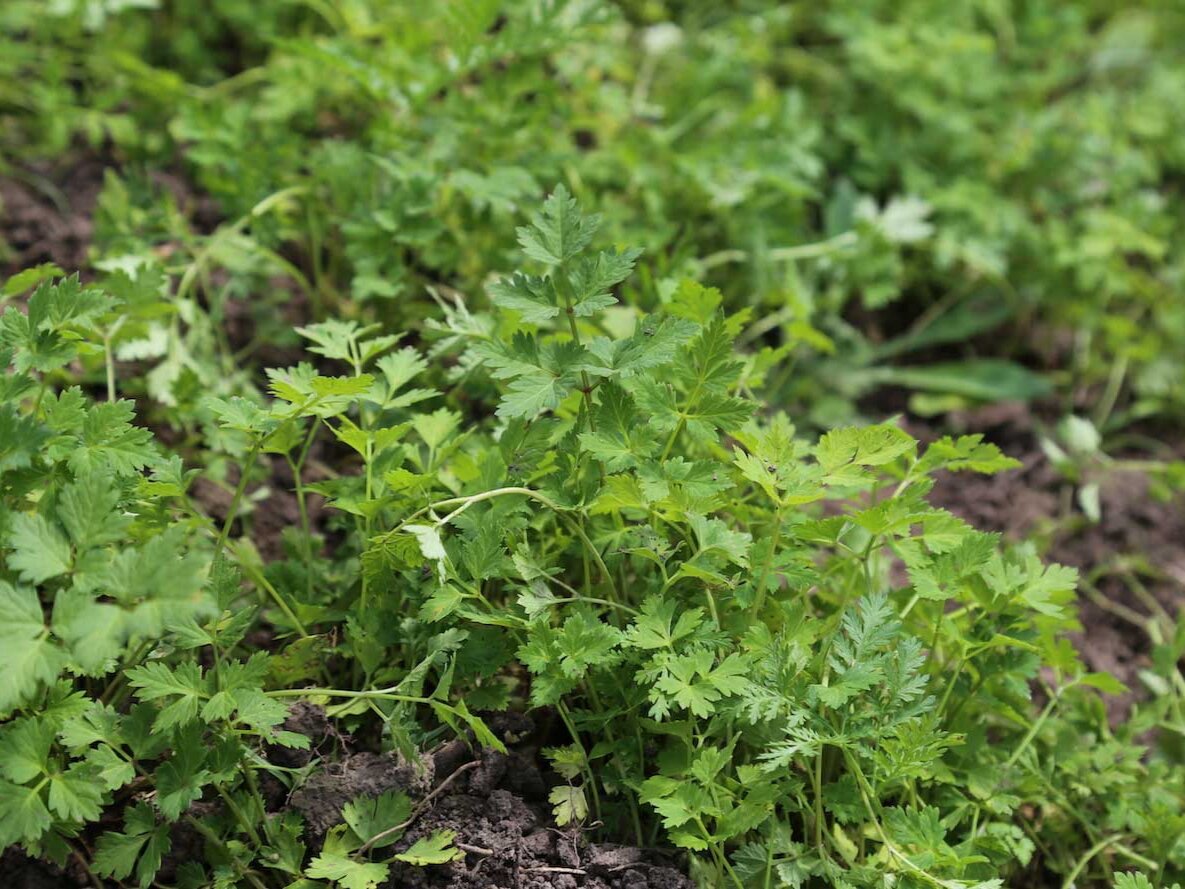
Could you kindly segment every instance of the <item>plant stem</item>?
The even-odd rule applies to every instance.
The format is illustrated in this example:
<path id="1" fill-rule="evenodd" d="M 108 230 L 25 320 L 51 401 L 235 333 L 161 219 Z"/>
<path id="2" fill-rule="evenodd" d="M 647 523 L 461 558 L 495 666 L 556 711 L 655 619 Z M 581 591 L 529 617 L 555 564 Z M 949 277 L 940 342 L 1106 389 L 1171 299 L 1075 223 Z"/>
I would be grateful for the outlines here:
<path id="1" fill-rule="evenodd" d="M 1093 858 L 1109 846 L 1121 839 L 1121 835 L 1113 835 L 1100 841 L 1086 851 L 1079 859 L 1062 884 L 1062 889 L 1073 889 L 1077 877 Z"/>
<path id="2" fill-rule="evenodd" d="M 774 515 L 774 532 L 769 551 L 763 563 L 757 582 L 755 598 L 753 606 L 753 615 L 759 615 L 764 604 L 766 592 L 766 581 L 779 544 L 782 531 L 782 523 L 784 506 L 780 501 Z"/>
<path id="3" fill-rule="evenodd" d="M 1057 691 L 1052 697 L 1037 719 L 1033 723 L 1021 742 L 1006 761 L 1005 766 L 1011 768 L 1037 735 L 1056 707 L 1062 694 L 1076 683 L 1070 683 Z"/>
<path id="4" fill-rule="evenodd" d="M 250 473 L 259 454 L 262 446 L 262 440 L 251 447 L 240 469 L 240 478 L 238 482 L 222 527 L 214 546 L 213 557 L 215 560 L 225 546 L 247 486 Z"/>
<path id="5" fill-rule="evenodd" d="M 310 634 L 292 608 L 281 594 L 254 565 L 247 560 L 240 557 L 232 547 L 236 560 L 251 581 L 264 590 L 272 599 L 303 638 L 310 638 Z"/>
<path id="6" fill-rule="evenodd" d="M 556 704 L 557 712 L 569 733 L 574 743 L 581 751 L 582 763 L 582 770 L 585 775 L 585 780 L 592 793 L 595 817 L 599 822 L 601 815 L 600 800 L 595 777 L 588 762 L 588 756 L 567 707 L 562 700 Z"/>
<path id="7" fill-rule="evenodd" d="M 822 780 L 823 752 L 821 748 L 815 758 L 813 778 L 814 806 L 814 827 L 815 845 L 817 849 L 822 850 L 823 844 L 823 835 L 824 817 L 822 801 Z"/>

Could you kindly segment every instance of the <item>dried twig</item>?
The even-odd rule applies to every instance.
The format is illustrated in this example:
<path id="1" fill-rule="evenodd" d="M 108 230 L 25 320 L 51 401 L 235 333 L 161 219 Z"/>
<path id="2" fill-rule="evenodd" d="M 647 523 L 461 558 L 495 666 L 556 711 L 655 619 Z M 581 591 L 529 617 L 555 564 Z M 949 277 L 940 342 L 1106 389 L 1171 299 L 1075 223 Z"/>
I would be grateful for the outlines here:
<path id="1" fill-rule="evenodd" d="M 394 834 L 402 832 L 411 826 L 436 797 L 440 795 L 451 783 L 463 773 L 480 765 L 480 760 L 474 760 L 459 767 L 419 802 L 407 820 L 403 822 L 377 834 L 360 847 L 356 855 L 363 855 L 382 840 Z M 462 848 L 460 844 L 456 844 L 458 848 Z"/>
<path id="2" fill-rule="evenodd" d="M 468 853 L 488 857 L 495 855 L 495 850 L 485 848 L 471 845 L 459 842 L 454 842 L 453 845 L 457 848 Z"/>

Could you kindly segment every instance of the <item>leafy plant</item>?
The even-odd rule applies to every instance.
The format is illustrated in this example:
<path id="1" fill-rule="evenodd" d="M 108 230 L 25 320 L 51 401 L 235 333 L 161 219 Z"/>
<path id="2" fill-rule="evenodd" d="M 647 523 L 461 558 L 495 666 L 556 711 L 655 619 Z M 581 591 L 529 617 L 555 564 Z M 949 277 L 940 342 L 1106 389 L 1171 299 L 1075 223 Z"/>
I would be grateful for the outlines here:
<path id="1" fill-rule="evenodd" d="M 288 725 L 289 701 L 319 703 L 336 731 L 367 735 L 376 748 L 414 763 L 426 746 L 446 736 L 505 751 L 489 713 L 513 709 L 554 713 L 549 801 L 556 824 L 638 844 L 675 846 L 701 885 L 991 887 L 1028 879 L 1140 886 L 1129 865 L 1168 881 L 1185 869 L 1182 773 L 1166 745 L 1149 750 L 1142 733 L 1179 724 L 1178 697 L 1167 694 L 1112 729 L 1099 696 L 1125 690 L 1111 675 L 1088 672 L 1064 634 L 1075 629 L 1075 572 L 974 528 L 926 500 L 938 473 L 998 472 L 1018 465 L 978 435 L 940 438 L 923 446 L 893 422 L 809 432 L 757 395 L 778 382 L 792 353 L 784 344 L 748 353 L 736 343 L 752 329 L 749 309 L 730 313 L 723 293 L 687 276 L 631 285 L 642 252 L 622 245 L 599 249 L 607 226 L 560 185 L 517 234 L 521 267 L 488 280 L 489 309 L 438 291 L 438 317 L 405 335 L 352 317 L 326 317 L 296 327 L 308 360 L 266 371 L 268 398 L 235 381 L 197 394 L 169 369 L 143 387 L 120 380 L 121 361 L 163 359 L 216 323 L 217 306 L 199 305 L 191 289 L 211 252 L 200 250 L 178 272 L 177 288 L 152 264 L 110 273 L 98 287 L 36 269 L 5 285 L 14 302 L 0 319 L 0 352 L 9 371 L 0 394 L 0 635 L 11 664 L 0 680 L 0 839 L 59 864 L 72 859 L 93 878 L 152 886 L 181 830 L 199 838 L 203 855 L 177 866 L 177 886 L 318 885 L 374 889 L 404 866 L 434 868 L 475 853 L 449 831 L 412 830 L 427 801 L 396 792 L 355 798 L 323 837 L 310 837 L 295 814 L 269 806 L 262 785 L 296 790 L 319 764 L 285 765 L 311 741 Z M 135 419 L 123 390 L 150 397 L 189 434 L 170 454 Z M 259 514 L 275 486 L 286 488 L 296 517 L 272 558 L 261 554 Z M 1179 685 L 1180 629 L 1160 622 L 1155 677 Z M 870 213 L 914 241 L 926 229 L 914 203 Z M 216 343 L 188 371 L 198 380 L 227 355 Z M 243 228 L 288 205 L 289 192 L 248 213 Z M 194 492 L 198 481 L 225 485 L 216 511 Z M 234 225 L 205 246 L 233 241 Z"/>

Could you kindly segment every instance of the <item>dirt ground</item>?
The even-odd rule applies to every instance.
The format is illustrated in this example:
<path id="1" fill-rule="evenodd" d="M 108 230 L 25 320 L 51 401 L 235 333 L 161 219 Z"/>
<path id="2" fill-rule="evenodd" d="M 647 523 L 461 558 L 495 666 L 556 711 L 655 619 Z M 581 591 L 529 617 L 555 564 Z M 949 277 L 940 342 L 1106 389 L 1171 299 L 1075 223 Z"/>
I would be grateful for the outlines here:
<path id="1" fill-rule="evenodd" d="M 54 262 L 67 272 L 83 269 L 87 263 L 87 253 L 94 231 L 93 214 L 102 185 L 107 162 L 98 156 L 84 155 L 49 170 L 29 170 L 17 175 L 0 176 L 0 278 L 5 278 L 25 268 L 45 262 Z"/>
<path id="2" fill-rule="evenodd" d="M 657 853 L 642 849 L 590 842 L 581 828 L 559 828 L 548 813 L 546 798 L 550 781 L 540 772 L 538 751 L 529 746 L 504 753 L 492 751 L 473 753 L 463 741 L 450 741 L 414 765 L 393 754 L 355 753 L 313 774 L 285 803 L 303 816 L 310 845 L 316 847 L 330 828 L 341 821 L 341 806 L 358 795 L 374 796 L 391 789 L 401 790 L 416 800 L 412 824 L 392 851 L 401 852 L 417 840 L 442 830 L 454 831 L 456 846 L 465 852 L 464 857 L 449 864 L 423 868 L 394 863 L 387 887 L 414 889 L 692 889 L 692 882 Z M 306 730 L 315 726 L 315 709 L 293 714 Z"/>

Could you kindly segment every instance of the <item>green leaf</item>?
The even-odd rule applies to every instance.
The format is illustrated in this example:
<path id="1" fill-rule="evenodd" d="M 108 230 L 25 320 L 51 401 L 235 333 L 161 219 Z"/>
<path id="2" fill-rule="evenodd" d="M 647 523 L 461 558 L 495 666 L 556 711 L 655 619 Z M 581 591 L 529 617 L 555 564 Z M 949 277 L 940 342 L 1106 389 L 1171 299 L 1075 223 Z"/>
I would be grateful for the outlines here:
<path id="1" fill-rule="evenodd" d="M 90 749 L 87 753 L 86 758 L 87 763 L 94 767 L 97 775 L 106 790 L 115 790 L 131 782 L 135 776 L 135 770 L 134 765 L 118 755 L 111 746 L 104 745 Z"/>
<path id="2" fill-rule="evenodd" d="M 319 879 L 333 880 L 344 889 L 373 889 L 386 880 L 388 873 L 388 866 L 382 863 L 360 862 L 354 860 L 343 852 L 332 851 L 324 852 L 314 858 L 305 871 L 307 876 Z"/>
<path id="3" fill-rule="evenodd" d="M 11 520 L 8 544 L 13 551 L 8 558 L 8 565 L 18 572 L 21 579 L 33 583 L 40 583 L 68 572 L 72 566 L 72 557 L 69 543 L 61 531 L 39 514 L 17 513 Z"/>
<path id="4" fill-rule="evenodd" d="M 131 875 L 141 851 L 149 838 L 147 834 L 131 835 L 107 832 L 98 839 L 92 866 L 98 875 L 122 880 Z"/>
<path id="5" fill-rule="evenodd" d="M 693 393 L 701 392 L 721 394 L 738 379 L 743 366 L 733 350 L 732 335 L 725 320 L 718 316 L 685 349 L 676 366 L 676 372 L 684 387 Z"/>
<path id="6" fill-rule="evenodd" d="M 161 813 L 171 821 L 176 821 L 187 808 L 202 795 L 204 786 L 210 779 L 210 773 L 202 768 L 206 755 L 201 728 L 193 727 L 187 730 L 174 733 L 173 755 L 159 766 L 154 774 L 157 791 L 156 802 Z"/>
<path id="7" fill-rule="evenodd" d="M 1128 688 L 1114 676 L 1105 672 L 1097 672 L 1083 675 L 1076 680 L 1079 684 L 1094 688 L 1110 695 L 1121 695 L 1127 693 Z"/>
<path id="8" fill-rule="evenodd" d="M 984 442 L 981 434 L 959 436 L 956 440 L 947 435 L 929 445 L 919 462 L 919 469 L 928 472 L 939 468 L 955 471 L 969 470 L 980 473 L 989 474 L 1020 467 L 1020 461 L 1004 456 L 996 445 Z"/>
<path id="9" fill-rule="evenodd" d="M 0 780 L 0 847 L 7 847 L 18 842 L 35 842 L 50 828 L 53 820 L 42 799 L 40 792 L 34 788 L 21 786 Z"/>
<path id="10" fill-rule="evenodd" d="M 443 864 L 464 857 L 464 852 L 452 845 L 456 835 L 454 830 L 441 830 L 419 839 L 407 850 L 394 856 L 396 860 L 402 861 L 419 867 Z"/>
<path id="11" fill-rule="evenodd" d="M 692 634 L 702 624 L 704 611 L 701 607 L 683 610 L 673 628 L 671 628 L 679 605 L 674 601 L 651 596 L 642 604 L 639 615 L 631 626 L 627 633 L 627 643 L 634 647 L 648 650 L 666 648 L 673 648 L 676 642 Z"/>
<path id="12" fill-rule="evenodd" d="M 593 257 L 581 257 L 573 266 L 568 276 L 573 294 L 573 314 L 578 317 L 587 317 L 616 304 L 617 300 L 609 294 L 609 289 L 629 276 L 641 251 L 636 249 L 628 249 L 622 252 L 612 251 L 600 252 Z"/>
<path id="13" fill-rule="evenodd" d="M 554 289 L 549 279 L 532 276 L 516 272 L 512 277 L 500 279 L 489 286 L 490 296 L 495 306 L 519 313 L 522 321 L 528 324 L 539 324 L 544 323 L 558 316 L 561 310 L 555 299 Z"/>
<path id="14" fill-rule="evenodd" d="M 700 329 L 698 325 L 685 319 L 656 316 L 649 316 L 639 320 L 632 335 L 626 339 L 611 340 L 606 337 L 596 337 L 589 342 L 588 349 L 608 369 L 621 379 L 626 380 L 644 371 L 670 364 Z"/>
<path id="15" fill-rule="evenodd" d="M 710 717 L 715 710 L 715 704 L 724 698 L 743 692 L 748 682 L 747 675 L 749 667 L 738 653 L 731 654 L 717 666 L 712 666 L 715 658 L 712 652 L 702 650 L 671 658 L 667 661 L 664 672 L 657 680 L 651 694 L 655 705 L 651 710 L 657 715 L 664 714 L 671 703 L 701 718 Z"/>
<path id="16" fill-rule="evenodd" d="M 589 809 L 587 800 L 583 788 L 579 786 L 567 785 L 561 785 L 553 788 L 549 793 L 549 801 L 552 805 L 552 812 L 557 825 L 562 827 L 572 823 L 581 823 L 587 817 Z"/>
<path id="17" fill-rule="evenodd" d="M 103 402 L 89 406 L 79 437 L 69 452 L 68 465 L 77 477 L 107 473 L 120 477 L 137 475 L 143 468 L 157 459 L 158 451 L 150 430 L 130 425 L 134 415 L 134 404 L 126 399 L 113 402 Z"/>
<path id="18" fill-rule="evenodd" d="M 578 254 L 587 247 L 600 225 L 600 218 L 596 216 L 582 216 L 579 211 L 578 204 L 562 184 L 557 186 L 545 202 L 541 211 L 533 216 L 531 224 L 517 229 L 519 243 L 528 257 L 549 265 L 559 265 Z"/>
<path id="19" fill-rule="evenodd" d="M 915 367 L 880 368 L 870 372 L 872 380 L 879 383 L 932 392 L 947 393 L 987 401 L 1028 401 L 1048 394 L 1052 387 L 1047 379 L 1015 363 L 997 359 L 971 359 L 958 362 L 938 363 Z"/>
<path id="20" fill-rule="evenodd" d="M 42 445 L 49 436 L 49 432 L 33 418 L 20 415 L 13 405 L 0 405 L 0 473 L 30 466 L 39 455 Z M 3 390 L 0 389 L 0 401 L 4 396 Z M 0 355 L 1 365 L 4 356 Z M 10 377 L 10 381 L 18 378 Z M 13 398 L 18 394 L 13 392 Z"/>
<path id="21" fill-rule="evenodd" d="M 200 667 L 191 660 L 179 664 L 175 670 L 160 662 L 152 662 L 130 669 L 127 673 L 129 685 L 137 690 L 136 697 L 144 702 L 170 698 L 176 698 L 161 710 L 154 722 L 154 730 L 163 731 L 176 727 L 183 727 L 197 720 L 203 699 L 209 698 L 209 683 L 202 677 Z"/>
<path id="22" fill-rule="evenodd" d="M 74 543 L 79 549 L 100 546 L 117 541 L 122 537 L 131 520 L 129 516 L 124 515 L 118 510 L 119 494 L 108 480 L 97 474 L 81 478 L 63 489 L 58 505 L 57 515 Z"/>
<path id="23" fill-rule="evenodd" d="M 509 384 L 497 410 L 497 416 L 509 419 L 520 417 L 527 419 L 534 419 L 544 412 L 556 408 L 571 390 L 571 382 L 542 370 L 538 370 L 521 375 Z"/>
<path id="24" fill-rule="evenodd" d="M 605 465 L 606 471 L 617 472 L 633 467 L 640 461 L 652 456 L 658 445 L 647 431 L 638 413 L 634 400 L 625 390 L 613 383 L 607 383 L 599 389 L 599 399 L 594 414 L 596 431 L 580 433 L 579 438 L 582 448 Z"/>
<path id="25" fill-rule="evenodd" d="M 412 807 L 410 798 L 404 793 L 397 791 L 388 791 L 374 797 L 358 797 L 342 807 L 342 818 L 362 843 L 367 843 L 380 834 L 389 831 L 406 821 L 411 813 Z M 393 844 L 402 836 L 402 831 L 393 832 L 372 846 L 378 848 Z"/>
<path id="26" fill-rule="evenodd" d="M 895 426 L 885 424 L 869 427 L 848 427 L 832 430 L 822 436 L 815 450 L 815 456 L 829 483 L 842 485 L 857 484 L 868 478 L 862 468 L 885 465 L 904 455 L 912 453 L 916 446 L 915 440 L 907 433 Z"/>
<path id="27" fill-rule="evenodd" d="M 26 587 L 14 587 L 0 579 L 0 639 L 37 637 L 45 631 L 44 617 L 40 601 L 35 591 Z"/>
<path id="28" fill-rule="evenodd" d="M 40 687 L 53 682 L 64 665 L 64 656 L 51 640 L 46 629 L 39 599 L 33 590 L 21 587 L 15 588 L 0 580 L 0 648 L 3 652 L 4 669 L 0 670 L 0 716 L 24 702 Z"/>
<path id="29" fill-rule="evenodd" d="M 24 292 L 43 282 L 56 277 L 64 277 L 66 273 L 54 263 L 48 262 L 27 268 L 8 278 L 0 291 L 0 295 L 7 296 L 13 296 Z"/>
<path id="30" fill-rule="evenodd" d="M 101 785 L 95 780 L 97 776 L 93 767 L 85 763 L 75 763 L 66 772 L 52 775 L 49 786 L 49 808 L 62 819 L 83 822 L 98 820 L 102 811 L 103 794 Z"/>
<path id="31" fill-rule="evenodd" d="M 26 718 L 6 727 L 0 739 L 0 773 L 14 783 L 25 784 L 46 772 L 49 764 L 49 754 L 54 738 L 54 730 L 48 722 L 37 718 Z"/>

